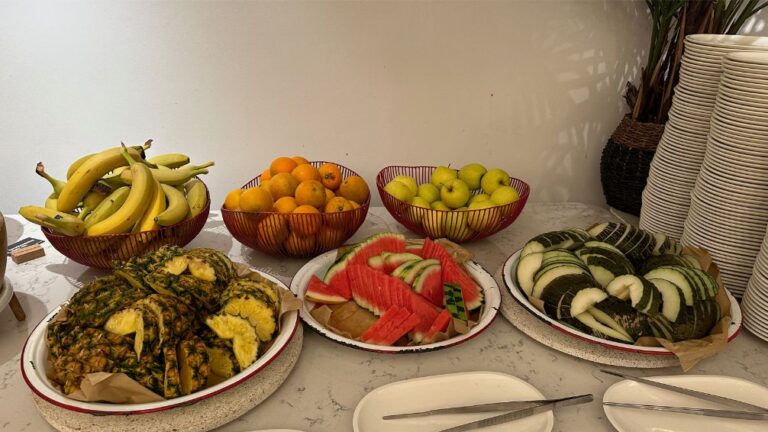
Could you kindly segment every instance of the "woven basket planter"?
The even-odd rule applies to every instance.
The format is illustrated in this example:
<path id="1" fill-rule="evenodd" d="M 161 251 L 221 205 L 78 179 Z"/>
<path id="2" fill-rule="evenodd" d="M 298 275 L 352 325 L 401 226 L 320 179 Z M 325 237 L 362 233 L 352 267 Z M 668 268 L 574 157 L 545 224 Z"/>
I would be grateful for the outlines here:
<path id="1" fill-rule="evenodd" d="M 629 116 L 625 116 L 608 141 L 602 153 L 600 167 L 601 183 L 608 205 L 625 212 L 639 216 L 642 203 L 642 193 L 645 188 L 650 166 L 654 156 L 656 148 L 664 131 L 664 124 L 645 123 L 632 120 Z"/>

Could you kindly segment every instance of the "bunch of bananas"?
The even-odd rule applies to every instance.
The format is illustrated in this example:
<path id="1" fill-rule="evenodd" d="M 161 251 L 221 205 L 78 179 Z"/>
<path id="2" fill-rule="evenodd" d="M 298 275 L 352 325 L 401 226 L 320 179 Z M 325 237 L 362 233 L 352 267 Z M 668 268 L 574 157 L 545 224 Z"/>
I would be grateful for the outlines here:
<path id="1" fill-rule="evenodd" d="M 66 181 L 55 179 L 46 172 L 43 163 L 37 163 L 36 173 L 50 182 L 54 189 L 45 202 L 45 206 L 23 206 L 18 212 L 28 220 L 67 236 L 92 236 L 149 231 L 171 226 L 200 213 L 207 205 L 207 188 L 196 176 L 209 173 L 206 168 L 215 165 L 212 161 L 201 165 L 189 165 L 189 156 L 177 153 L 160 155 L 147 159 L 144 152 L 151 147 L 152 139 L 141 146 L 128 147 L 124 145 L 81 157 L 68 168 Z"/>

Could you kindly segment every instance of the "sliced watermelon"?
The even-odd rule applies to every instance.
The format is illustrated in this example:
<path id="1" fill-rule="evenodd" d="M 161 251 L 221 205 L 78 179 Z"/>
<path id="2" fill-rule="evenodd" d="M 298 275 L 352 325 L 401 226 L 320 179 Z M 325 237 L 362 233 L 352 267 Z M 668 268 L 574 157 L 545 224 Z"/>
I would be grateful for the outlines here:
<path id="1" fill-rule="evenodd" d="M 408 244 L 405 249 L 406 252 L 415 254 L 416 255 L 423 257 L 422 253 L 423 245 L 419 244 Z"/>
<path id="2" fill-rule="evenodd" d="M 482 290 L 462 267 L 453 259 L 445 248 L 426 237 L 424 244 L 423 253 L 424 258 L 431 258 L 440 259 L 442 266 L 442 273 L 443 283 L 453 283 L 460 286 L 465 303 L 468 310 L 473 310 L 483 305 L 484 298 Z"/>
<path id="3" fill-rule="evenodd" d="M 468 321 L 465 299 L 464 301 L 461 288 L 456 284 L 450 283 L 445 283 L 444 288 L 445 302 L 446 308 L 454 318 L 464 321 Z"/>
<path id="4" fill-rule="evenodd" d="M 452 318 L 451 314 L 447 309 L 443 309 L 432 324 L 427 332 L 423 337 L 423 341 L 427 343 L 433 342 L 434 337 L 437 333 L 441 333 L 446 331 Z"/>
<path id="5" fill-rule="evenodd" d="M 388 310 L 361 335 L 361 338 L 364 342 L 378 344 L 383 344 L 386 339 L 386 336 L 400 324 L 403 320 L 408 318 L 412 314 L 407 309 L 395 306 Z"/>
<path id="6" fill-rule="evenodd" d="M 413 285 L 413 290 L 437 306 L 442 307 L 443 305 L 443 298 L 442 267 L 439 265 L 433 265 L 423 269 L 416 278 Z"/>
<path id="7" fill-rule="evenodd" d="M 310 280 L 305 294 L 305 298 L 313 302 L 323 304 L 339 304 L 348 301 L 351 297 L 346 297 L 341 294 L 332 287 L 326 284 L 316 276 L 313 275 Z"/>
<path id="8" fill-rule="evenodd" d="M 388 274 L 392 274 L 404 266 L 409 263 L 417 262 L 423 259 L 419 256 L 414 254 L 408 253 L 386 253 L 384 260 L 384 264 L 382 270 Z"/>
<path id="9" fill-rule="evenodd" d="M 352 256 L 348 258 L 349 264 L 353 264 L 368 265 L 368 259 L 374 256 L 380 255 L 384 252 L 400 253 L 405 251 L 405 238 L 402 234 L 390 233 L 382 233 L 371 236 L 361 243 L 351 251 L 349 252 Z"/>
<path id="10" fill-rule="evenodd" d="M 368 266 L 372 268 L 377 270 L 384 271 L 385 261 L 386 256 L 390 254 L 389 252 L 384 252 L 382 254 L 370 257 L 368 260 Z"/>
<path id="11" fill-rule="evenodd" d="M 421 318 L 415 313 L 411 313 L 408 317 L 404 319 L 400 319 L 396 327 L 387 334 L 382 344 L 390 346 L 392 345 L 405 335 L 412 330 L 421 322 Z"/>

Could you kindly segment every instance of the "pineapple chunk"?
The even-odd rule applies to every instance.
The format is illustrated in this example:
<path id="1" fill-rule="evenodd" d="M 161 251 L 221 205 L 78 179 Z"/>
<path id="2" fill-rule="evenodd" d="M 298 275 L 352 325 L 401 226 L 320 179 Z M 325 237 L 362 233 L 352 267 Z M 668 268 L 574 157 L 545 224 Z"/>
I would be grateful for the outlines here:
<path id="1" fill-rule="evenodd" d="M 276 322 L 274 310 L 264 302 L 249 296 L 233 299 L 226 303 L 221 312 L 247 319 L 250 325 L 253 326 L 260 341 L 267 342 L 271 340 L 272 336 L 276 329 Z"/>
<path id="2" fill-rule="evenodd" d="M 172 344 L 168 344 L 163 347 L 163 356 L 165 364 L 164 381 L 163 380 L 164 397 L 169 398 L 178 397 L 180 394 L 180 380 L 179 365 L 176 348 Z"/>
<path id="3" fill-rule="evenodd" d="M 155 319 L 151 312 L 146 308 L 136 304 L 136 307 L 125 309 L 112 315 L 104 325 L 104 329 L 112 333 L 123 336 L 135 333 L 134 342 L 134 349 L 138 358 L 140 358 L 144 348 L 151 348 L 151 345 L 157 337 L 157 324 Z"/>
<path id="4" fill-rule="evenodd" d="M 189 269 L 192 276 L 205 281 L 214 282 L 216 281 L 216 275 L 213 267 L 201 259 L 197 258 L 189 258 Z"/>
<path id="5" fill-rule="evenodd" d="M 198 336 L 192 336 L 191 338 L 182 340 L 179 344 L 178 349 L 178 354 L 181 390 L 182 395 L 188 395 L 200 389 L 206 384 L 210 368 L 209 363 L 209 359 L 205 343 Z"/>
<path id="6" fill-rule="evenodd" d="M 223 253 L 217 250 L 209 248 L 196 248 L 188 251 L 188 256 L 201 259 L 214 268 L 216 279 L 217 284 L 226 284 L 235 277 L 235 270 L 232 261 Z"/>
<path id="7" fill-rule="evenodd" d="M 239 371 L 239 366 L 232 350 L 226 347 L 207 347 L 207 353 L 209 358 L 210 374 L 223 378 L 229 378 Z"/>
<path id="8" fill-rule="evenodd" d="M 235 356 L 241 369 L 244 369 L 251 365 L 257 358 L 259 342 L 255 331 L 248 321 L 242 318 L 224 314 L 211 316 L 206 319 L 206 324 L 215 332 L 218 337 L 225 339 L 232 339 Z"/>
<path id="9" fill-rule="evenodd" d="M 189 261 L 186 256 L 182 255 L 170 259 L 164 264 L 163 268 L 168 272 L 174 275 L 180 275 L 188 269 Z"/>

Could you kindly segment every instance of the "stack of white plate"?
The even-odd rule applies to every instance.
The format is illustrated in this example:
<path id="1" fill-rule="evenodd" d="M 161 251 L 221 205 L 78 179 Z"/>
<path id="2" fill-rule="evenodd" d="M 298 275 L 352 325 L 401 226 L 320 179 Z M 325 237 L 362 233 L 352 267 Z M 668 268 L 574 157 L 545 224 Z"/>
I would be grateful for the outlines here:
<path id="1" fill-rule="evenodd" d="M 768 37 L 755 37 L 720 35 L 690 35 L 686 38 L 679 83 L 676 88 L 667 124 L 650 168 L 647 184 L 643 194 L 643 203 L 640 216 L 640 227 L 653 232 L 663 232 L 673 237 L 681 238 L 691 202 L 691 194 L 704 158 L 711 118 L 719 88 L 723 57 L 728 53 L 742 51 L 768 51 Z"/>
<path id="2" fill-rule="evenodd" d="M 691 205 L 681 242 L 706 248 L 720 268 L 724 284 L 737 297 L 741 297 L 745 290 L 768 225 L 768 52 L 735 52 L 724 57 L 719 91 L 711 120 L 711 126 L 701 170 L 691 196 Z"/>
<path id="3" fill-rule="evenodd" d="M 743 297 L 741 305 L 743 316 L 743 325 L 751 332 L 764 340 L 768 341 L 768 235 L 766 235 L 762 248 L 754 266 L 753 273 Z"/>

